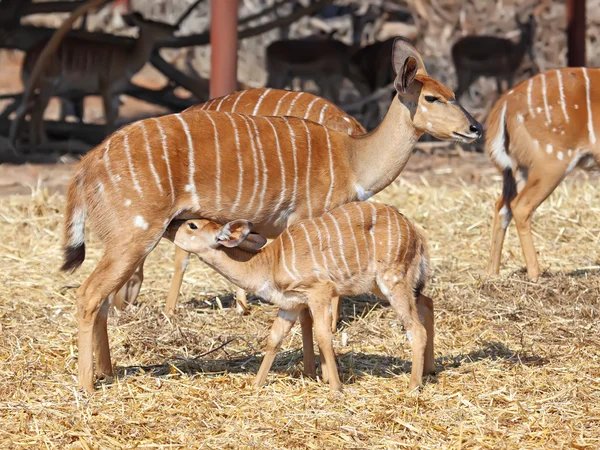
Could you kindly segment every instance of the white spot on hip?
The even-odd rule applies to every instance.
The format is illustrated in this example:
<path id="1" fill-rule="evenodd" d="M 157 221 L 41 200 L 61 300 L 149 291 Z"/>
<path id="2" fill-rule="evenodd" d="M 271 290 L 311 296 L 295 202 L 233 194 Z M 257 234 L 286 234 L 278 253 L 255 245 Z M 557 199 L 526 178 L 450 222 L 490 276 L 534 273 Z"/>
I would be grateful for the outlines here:
<path id="1" fill-rule="evenodd" d="M 578 104 L 574 104 L 574 108 L 576 109 L 580 109 L 579 108 Z"/>
<path id="2" fill-rule="evenodd" d="M 557 157 L 559 160 L 563 160 L 564 157 L 563 152 L 559 151 L 557 154 Z"/>
<path id="3" fill-rule="evenodd" d="M 135 226 L 144 230 L 147 230 L 148 228 L 148 224 L 144 219 L 143 217 L 138 215 L 139 216 L 136 216 L 134 220 L 134 224 Z"/>
<path id="4" fill-rule="evenodd" d="M 129 199 L 126 199 L 124 203 L 125 206 L 127 207 L 131 205 L 132 203 L 133 202 Z"/>
<path id="5" fill-rule="evenodd" d="M 518 113 L 517 116 L 517 120 L 521 123 L 525 122 L 524 121 L 524 116 L 522 114 Z"/>
<path id="6" fill-rule="evenodd" d="M 427 127 L 428 129 L 432 129 L 432 124 L 431 122 L 427 122 Z"/>
<path id="7" fill-rule="evenodd" d="M 552 154 L 553 150 L 553 146 L 550 144 L 548 144 L 546 150 L 548 154 Z"/>

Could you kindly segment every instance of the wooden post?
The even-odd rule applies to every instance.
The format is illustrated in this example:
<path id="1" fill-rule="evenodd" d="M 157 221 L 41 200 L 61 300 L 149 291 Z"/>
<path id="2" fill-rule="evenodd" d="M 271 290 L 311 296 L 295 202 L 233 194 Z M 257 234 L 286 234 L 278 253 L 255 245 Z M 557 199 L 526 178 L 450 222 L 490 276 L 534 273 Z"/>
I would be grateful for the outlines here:
<path id="1" fill-rule="evenodd" d="M 237 86 L 237 53 L 238 41 L 237 28 L 238 0 L 211 0 L 211 12 L 210 31 L 211 53 L 210 90 L 210 98 L 226 95 L 236 90 Z"/>
<path id="2" fill-rule="evenodd" d="M 567 65 L 571 67 L 582 66 L 586 66 L 586 0 L 567 0 L 567 30 L 568 42 Z"/>

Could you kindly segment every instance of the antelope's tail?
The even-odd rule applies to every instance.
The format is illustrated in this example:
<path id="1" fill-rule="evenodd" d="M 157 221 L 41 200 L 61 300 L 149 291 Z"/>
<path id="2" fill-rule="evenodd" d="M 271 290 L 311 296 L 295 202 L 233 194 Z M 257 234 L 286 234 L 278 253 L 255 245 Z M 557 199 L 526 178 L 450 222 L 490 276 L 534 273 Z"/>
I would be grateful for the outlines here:
<path id="1" fill-rule="evenodd" d="M 85 224 L 87 212 L 82 190 L 82 182 L 80 174 L 76 173 L 71 180 L 68 189 L 64 228 L 64 238 L 63 242 L 64 260 L 61 271 L 75 271 L 82 264 L 85 259 Z"/>

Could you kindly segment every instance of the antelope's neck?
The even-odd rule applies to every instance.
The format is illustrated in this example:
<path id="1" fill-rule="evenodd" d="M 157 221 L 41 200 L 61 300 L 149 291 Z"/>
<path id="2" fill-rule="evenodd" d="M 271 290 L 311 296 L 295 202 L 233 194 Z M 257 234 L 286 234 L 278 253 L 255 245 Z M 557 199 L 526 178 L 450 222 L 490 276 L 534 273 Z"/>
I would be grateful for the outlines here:
<path id="1" fill-rule="evenodd" d="M 267 246 L 266 248 L 256 253 L 250 252 L 236 248 L 224 248 L 208 252 L 199 256 L 206 263 L 234 284 L 250 292 L 255 293 L 259 292 L 266 283 L 272 284 L 273 280 L 273 259 L 271 246 Z"/>
<path id="2" fill-rule="evenodd" d="M 155 42 L 155 38 L 149 31 L 140 30 L 140 34 L 133 48 L 130 58 L 126 63 L 135 70 L 134 74 L 142 68 L 149 59 Z"/>
<path id="3" fill-rule="evenodd" d="M 419 136 L 414 127 L 409 109 L 401 103 L 396 94 L 387 113 L 377 128 L 367 135 L 354 139 L 352 143 L 352 149 L 350 153 L 350 163 L 356 178 L 357 189 L 359 196 L 359 200 L 363 200 L 385 188 L 395 180 L 404 168 L 411 154 Z"/>

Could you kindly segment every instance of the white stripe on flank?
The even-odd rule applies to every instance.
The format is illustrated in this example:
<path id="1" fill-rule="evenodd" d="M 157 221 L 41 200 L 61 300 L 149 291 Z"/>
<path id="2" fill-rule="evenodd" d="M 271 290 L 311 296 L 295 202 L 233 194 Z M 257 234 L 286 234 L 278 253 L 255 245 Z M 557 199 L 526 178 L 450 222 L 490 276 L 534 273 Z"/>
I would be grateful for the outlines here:
<path id="1" fill-rule="evenodd" d="M 317 219 L 321 221 L 321 222 L 327 237 L 327 244 L 329 251 L 330 257 L 331 255 L 332 264 L 334 264 L 337 272 L 336 276 L 338 276 L 341 272 L 337 261 L 333 252 L 333 248 L 331 236 L 327 225 L 323 217 L 324 216 L 322 216 Z M 334 278 L 332 273 L 330 270 L 331 278 Z"/>
<path id="2" fill-rule="evenodd" d="M 403 219 L 406 225 L 407 231 L 407 242 L 405 251 L 403 256 L 402 261 L 405 261 L 411 241 L 411 235 L 410 230 L 411 226 L 407 219 L 406 218 L 402 216 Z"/>
<path id="3" fill-rule="evenodd" d="M 243 90 L 238 96 L 233 104 L 230 112 L 232 113 L 235 112 L 235 107 L 236 109 L 237 104 L 245 93 L 247 92 L 247 90 Z"/>
<path id="4" fill-rule="evenodd" d="M 214 137 L 215 141 L 215 163 L 216 167 L 215 180 L 216 185 L 215 190 L 215 205 L 218 213 L 221 209 L 221 158 L 220 151 L 221 153 L 220 144 L 218 130 L 215 122 L 209 113 L 205 114 L 213 126 Z"/>
<path id="5" fill-rule="evenodd" d="M 286 114 L 288 116 L 290 116 L 295 105 L 298 99 L 302 96 L 303 92 L 298 92 L 297 94 L 290 104 L 290 105 Z"/>
<path id="6" fill-rule="evenodd" d="M 308 119 L 310 114 L 310 112 L 313 106 L 320 98 L 319 97 L 315 97 L 309 104 L 305 113 L 304 117 L 302 118 L 307 119 Z"/>
<path id="7" fill-rule="evenodd" d="M 264 99 L 271 90 L 271 88 L 267 88 L 259 98 L 257 102 L 253 111 L 252 115 L 257 115 L 259 110 L 260 106 Z"/>
<path id="8" fill-rule="evenodd" d="M 236 149 L 238 164 L 238 188 L 235 200 L 230 211 L 233 215 L 237 211 L 243 190 L 244 169 L 243 164 L 243 160 L 241 150 L 239 132 L 233 116 L 229 113 L 225 113 L 230 120 L 234 130 L 234 135 L 235 139 Z"/>
<path id="9" fill-rule="evenodd" d="M 296 136 L 295 132 L 289 122 L 287 118 L 283 117 L 283 121 L 284 120 L 288 128 L 292 145 L 292 150 L 294 165 L 294 172 L 293 189 L 292 196 L 290 204 L 290 208 L 294 210 L 295 206 L 297 192 L 298 176 L 298 170 L 296 142 Z"/>
<path id="10" fill-rule="evenodd" d="M 561 106 L 566 123 L 569 123 L 569 118 L 566 106 L 564 90 L 563 86 L 561 70 L 557 68 L 556 73 L 558 83 L 560 98 L 559 102 Z"/>
<path id="11" fill-rule="evenodd" d="M 370 229 L 370 233 L 372 241 L 373 247 L 373 265 L 375 272 L 377 269 L 377 258 L 376 241 L 374 231 L 377 221 L 377 212 L 375 207 L 373 203 L 372 202 L 368 202 L 372 210 L 372 221 Z"/>
<path id="12" fill-rule="evenodd" d="M 508 103 L 504 102 L 500 112 L 500 117 L 498 121 L 497 133 L 492 142 L 490 148 L 490 156 L 502 167 L 506 169 L 508 168 L 512 168 L 512 161 L 505 148 L 505 120 L 507 104 Z"/>
<path id="13" fill-rule="evenodd" d="M 320 112 L 318 121 L 321 125 L 322 123 L 324 118 L 324 114 L 329 105 L 326 103 L 322 108 Z"/>
<path id="14" fill-rule="evenodd" d="M 527 101 L 529 113 L 531 117 L 531 118 L 535 118 L 535 114 L 534 110 L 532 106 L 532 89 L 533 79 L 535 78 L 530 78 L 528 82 L 527 89 Z"/>
<path id="15" fill-rule="evenodd" d="M 548 106 L 547 95 L 545 74 L 543 73 L 541 74 L 542 84 L 542 89 L 544 105 L 544 109 L 547 121 L 547 122 L 551 123 L 551 118 Z"/>
<path id="16" fill-rule="evenodd" d="M 172 206 L 175 201 L 175 195 L 172 176 L 171 171 L 169 159 L 169 154 L 168 152 L 166 136 L 158 118 L 152 118 L 155 122 L 161 136 L 162 147 L 163 153 L 163 157 L 162 157 L 166 164 L 171 194 Z"/>
<path id="17" fill-rule="evenodd" d="M 303 229 L 306 239 L 307 244 L 310 250 L 311 255 L 313 263 L 313 271 L 317 273 L 316 274 L 318 280 L 321 280 L 320 269 L 319 265 L 317 262 L 312 243 L 311 242 L 309 234 L 304 224 L 305 223 L 300 223 L 300 227 Z"/>
<path id="18" fill-rule="evenodd" d="M 351 231 L 354 244 L 355 251 L 356 253 L 357 269 L 359 273 L 362 273 L 362 267 L 359 250 L 358 244 L 354 230 L 354 226 L 351 219 L 350 215 L 348 213 L 345 208 L 345 204 L 341 208 L 341 209 L 346 217 L 350 231 Z"/>
<path id="19" fill-rule="evenodd" d="M 346 259 L 343 247 L 344 247 L 344 244 L 340 228 L 338 223 L 336 219 L 331 213 L 327 213 L 327 215 L 331 217 L 334 223 L 338 236 L 338 241 L 341 257 L 349 277 L 350 279 L 352 276 L 352 274 L 348 265 Z"/>
<path id="20" fill-rule="evenodd" d="M 120 188 L 118 184 L 119 179 L 120 177 L 114 175 L 110 167 L 110 161 L 108 153 L 110 148 L 110 144 L 111 140 L 109 138 L 107 141 L 105 150 L 103 158 L 106 170 L 108 174 L 112 184 L 118 192 L 120 192 Z"/>
<path id="21" fill-rule="evenodd" d="M 292 253 L 292 268 L 295 273 L 296 274 L 298 279 L 301 279 L 302 277 L 296 266 L 296 258 L 295 245 L 294 240 L 288 229 L 285 230 L 290 240 L 290 244 Z"/>
<path id="22" fill-rule="evenodd" d="M 280 164 L 282 184 L 280 197 L 278 202 L 274 209 L 273 215 L 278 214 L 281 206 L 286 197 L 287 192 L 286 185 L 286 178 L 285 167 L 278 136 L 277 131 L 275 127 L 271 122 L 271 120 L 266 116 L 265 119 L 272 129 L 274 134 L 276 146 L 277 151 Z"/>
<path id="23" fill-rule="evenodd" d="M 281 260 L 283 264 L 284 269 L 289 276 L 295 281 L 297 281 L 296 277 L 289 269 L 286 262 L 285 252 L 283 238 L 286 233 L 287 233 L 287 229 L 285 229 L 283 234 L 279 237 L 279 240 L 281 244 Z"/>
<path id="24" fill-rule="evenodd" d="M 365 234 L 365 217 L 362 208 L 361 204 L 355 202 L 353 203 L 358 210 L 361 218 L 361 234 L 363 237 L 364 242 L 367 255 L 367 267 L 366 269 L 368 272 L 371 264 L 371 259 L 369 246 L 367 238 Z"/>
<path id="25" fill-rule="evenodd" d="M 220 111 L 220 108 L 223 103 L 228 97 L 229 96 L 223 96 L 222 98 L 217 105 L 216 110 L 216 111 Z"/>
<path id="26" fill-rule="evenodd" d="M 276 107 L 273 113 L 273 116 L 277 116 L 278 114 L 279 109 L 284 99 L 289 95 L 293 93 L 293 91 L 289 91 L 280 98 L 276 105 Z"/>
<path id="27" fill-rule="evenodd" d="M 587 124 L 589 135 L 589 140 L 591 144 L 595 144 L 596 140 L 593 123 L 591 104 L 590 95 L 590 81 L 585 67 L 581 67 L 585 79 L 586 91 L 587 114 L 588 116 Z"/>
<path id="28" fill-rule="evenodd" d="M 146 152 L 147 153 L 149 166 L 161 195 L 164 194 L 164 191 L 160 181 L 160 179 L 153 163 L 153 159 L 148 137 L 146 129 L 142 120 L 136 123 L 141 127 L 144 139 Z"/>
<path id="29" fill-rule="evenodd" d="M 326 136 L 327 146 L 329 159 L 330 179 L 330 185 L 325 201 L 324 209 L 325 211 L 329 210 L 332 195 L 335 183 L 335 177 L 333 163 L 333 156 L 330 137 L 327 127 L 323 126 L 324 131 Z"/>
<path id="30" fill-rule="evenodd" d="M 252 122 L 255 132 L 256 141 L 258 142 L 258 149 L 260 153 L 260 157 L 262 166 L 263 167 L 262 172 L 263 176 L 262 181 L 263 184 L 260 196 L 259 204 L 257 214 L 261 214 L 263 209 L 264 203 L 264 199 L 266 191 L 268 184 L 268 169 L 262 143 L 260 136 L 259 130 L 256 124 L 255 118 L 249 116 L 248 119 Z"/>
<path id="31" fill-rule="evenodd" d="M 250 142 L 253 155 L 254 171 L 254 184 L 251 197 L 248 203 L 247 207 L 247 211 L 252 211 L 252 206 L 254 202 L 256 195 L 258 191 L 259 181 L 259 173 L 257 153 L 255 142 L 253 138 L 251 129 L 248 117 L 244 115 L 240 115 L 246 126 L 248 134 L 248 138 Z"/>
<path id="32" fill-rule="evenodd" d="M 307 141 L 307 156 L 306 179 L 306 199 L 308 211 L 308 218 L 311 218 L 313 214 L 311 202 L 310 191 L 310 185 L 311 163 L 312 143 L 310 131 L 308 127 L 306 122 L 302 121 L 306 131 Z"/>
<path id="33" fill-rule="evenodd" d="M 398 217 L 399 213 L 397 211 L 393 210 L 393 215 L 395 219 L 397 232 L 398 241 L 397 248 L 395 254 L 395 259 L 397 259 L 400 253 L 402 240 L 402 232 L 400 224 Z"/>
<path id="34" fill-rule="evenodd" d="M 215 99 L 213 99 L 209 100 L 209 101 L 205 103 L 206 110 L 210 110 L 212 106 L 213 102 L 214 104 Z M 201 109 L 205 109 L 204 107 Z"/>
<path id="35" fill-rule="evenodd" d="M 192 203 L 192 205 L 197 211 L 200 207 L 199 200 L 194 179 L 195 169 L 195 163 L 194 159 L 195 155 L 193 142 L 187 123 L 183 119 L 179 113 L 176 113 L 175 116 L 181 123 L 187 138 L 188 148 L 188 163 L 189 169 L 188 180 L 188 184 L 186 187 L 186 191 L 190 192 Z"/>
<path id="36" fill-rule="evenodd" d="M 131 156 L 127 133 L 124 129 L 122 132 L 125 152 L 128 163 L 129 169 L 131 175 L 134 188 L 140 195 L 143 199 L 143 192 L 139 183 L 135 170 Z"/>
<path id="37" fill-rule="evenodd" d="M 331 278 L 329 274 L 330 273 L 329 268 L 327 263 L 327 259 L 323 246 L 323 242 L 321 233 L 318 225 L 314 219 L 311 219 L 311 224 L 313 224 L 315 228 L 319 242 L 319 245 L 318 250 L 322 257 L 323 261 L 323 266 L 327 275 L 325 276 Z"/>
<path id="38" fill-rule="evenodd" d="M 387 225 L 388 231 L 388 252 L 386 261 L 388 265 L 389 265 L 391 258 L 392 239 L 391 218 L 390 213 L 390 209 L 389 207 L 385 207 L 386 211 L 388 226 Z"/>

